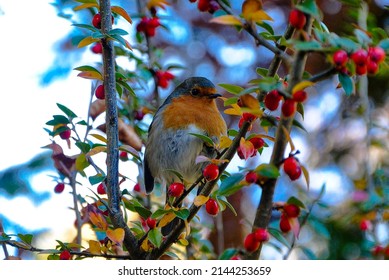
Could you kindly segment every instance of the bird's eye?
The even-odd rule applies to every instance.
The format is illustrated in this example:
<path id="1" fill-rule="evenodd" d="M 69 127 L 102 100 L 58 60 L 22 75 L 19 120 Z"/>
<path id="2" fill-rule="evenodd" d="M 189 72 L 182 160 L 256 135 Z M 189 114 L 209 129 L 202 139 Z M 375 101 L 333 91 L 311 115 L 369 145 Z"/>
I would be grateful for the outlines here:
<path id="1" fill-rule="evenodd" d="M 196 88 L 194 88 L 191 90 L 191 94 L 194 96 L 196 96 L 200 94 L 200 90 Z"/>

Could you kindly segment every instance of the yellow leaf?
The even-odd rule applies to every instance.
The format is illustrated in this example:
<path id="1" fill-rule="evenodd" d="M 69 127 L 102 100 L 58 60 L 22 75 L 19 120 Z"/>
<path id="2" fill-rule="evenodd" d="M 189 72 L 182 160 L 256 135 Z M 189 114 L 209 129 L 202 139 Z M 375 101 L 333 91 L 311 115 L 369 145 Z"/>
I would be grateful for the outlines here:
<path id="1" fill-rule="evenodd" d="M 258 11 L 253 15 L 252 20 L 258 23 L 260 23 L 265 20 L 273 21 L 273 20 L 265 11 L 261 10 L 259 11 Z"/>
<path id="2" fill-rule="evenodd" d="M 174 212 L 169 212 L 163 216 L 160 221 L 158 225 L 160 226 L 158 227 L 163 227 L 171 222 L 176 216 Z"/>
<path id="3" fill-rule="evenodd" d="M 93 254 L 100 254 L 101 252 L 101 247 L 100 242 L 93 240 L 89 240 L 89 252 Z"/>
<path id="4" fill-rule="evenodd" d="M 265 138 L 273 142 L 275 141 L 275 137 L 270 136 L 265 134 L 257 134 L 256 136 L 258 137 Z"/>
<path id="5" fill-rule="evenodd" d="M 189 245 L 189 244 L 188 240 L 187 240 L 183 238 L 181 239 L 179 239 L 178 242 L 180 245 L 185 246 Z"/>
<path id="6" fill-rule="evenodd" d="M 186 220 L 184 220 L 186 231 L 186 236 L 190 235 L 191 230 L 190 225 L 190 223 Z"/>
<path id="7" fill-rule="evenodd" d="M 262 1 L 260 0 L 245 0 L 243 4 L 242 5 L 242 15 L 245 19 L 249 21 L 252 20 L 252 17 L 255 12 L 262 10 Z"/>
<path id="8" fill-rule="evenodd" d="M 125 233 L 124 229 L 120 228 L 119 228 L 112 230 L 113 229 L 108 229 L 106 232 L 107 237 L 116 244 L 121 245 L 124 239 Z"/>
<path id="9" fill-rule="evenodd" d="M 103 79 L 100 73 L 93 71 L 84 71 L 80 72 L 77 76 L 82 77 L 80 78 L 91 79 L 97 79 L 102 81 Z"/>
<path id="10" fill-rule="evenodd" d="M 303 90 L 308 87 L 312 86 L 316 83 L 309 81 L 302 81 L 300 82 L 294 86 L 292 90 L 292 94 L 293 94 L 298 91 Z"/>
<path id="11" fill-rule="evenodd" d="M 247 107 L 251 109 L 256 109 L 260 108 L 260 104 L 258 100 L 258 99 L 253 96 L 249 94 L 245 94 L 240 97 L 241 102 L 243 106 L 241 107 Z"/>
<path id="12" fill-rule="evenodd" d="M 120 15 L 121 16 L 131 24 L 132 23 L 132 19 L 131 18 L 126 11 L 122 8 L 118 6 L 112 6 L 111 9 L 111 11 L 115 13 Z"/>
<path id="13" fill-rule="evenodd" d="M 107 143 L 107 139 L 103 136 L 99 134 L 91 134 L 89 135 L 105 143 Z"/>
<path id="14" fill-rule="evenodd" d="M 105 152 L 107 149 L 107 147 L 105 146 L 99 146 L 95 147 L 88 152 L 87 155 L 88 156 L 92 156 L 97 154 L 101 152 Z"/>
<path id="15" fill-rule="evenodd" d="M 99 229 L 106 230 L 108 227 L 108 225 L 103 215 L 99 213 L 94 212 L 90 212 L 89 214 L 89 218 L 92 224 L 99 228 Z"/>
<path id="16" fill-rule="evenodd" d="M 307 188 L 309 191 L 310 179 L 309 173 L 305 166 L 301 165 L 300 165 L 303 172 L 303 174 L 307 184 Z"/>
<path id="17" fill-rule="evenodd" d="M 141 247 L 145 252 L 146 250 L 146 252 L 150 250 L 149 241 L 148 243 L 148 238 L 145 238 L 145 241 L 144 239 L 141 245 Z"/>
<path id="18" fill-rule="evenodd" d="M 98 9 L 99 9 L 99 5 L 96 3 L 84 3 L 84 4 L 77 6 L 73 8 L 74 11 L 78 11 L 84 9 L 95 7 Z"/>
<path id="19" fill-rule="evenodd" d="M 147 6 L 149 9 L 153 7 L 159 7 L 163 9 L 165 9 L 165 5 L 166 6 L 170 5 L 167 0 L 150 0 L 147 4 Z"/>
<path id="20" fill-rule="evenodd" d="M 242 22 L 239 19 L 232 15 L 224 15 L 222 16 L 216 17 L 211 19 L 210 22 L 215 23 L 227 25 L 235 25 L 242 26 Z"/>
<path id="21" fill-rule="evenodd" d="M 220 139 L 219 147 L 220 149 L 224 149 L 230 147 L 233 141 L 227 136 L 225 136 L 223 135 Z"/>
<path id="22" fill-rule="evenodd" d="M 99 39 L 91 37 L 92 36 L 89 36 L 85 38 L 80 41 L 77 46 L 79 48 L 81 48 L 96 42 L 100 40 Z"/>
<path id="23" fill-rule="evenodd" d="M 291 148 L 291 151 L 294 151 L 295 149 L 294 143 L 293 142 L 290 136 L 289 131 L 284 127 L 286 126 L 282 126 L 282 128 L 284 132 L 285 136 L 289 143 Z"/>
<path id="24" fill-rule="evenodd" d="M 229 108 L 224 111 L 225 114 L 231 115 L 235 115 L 240 116 L 242 115 L 242 111 L 240 107 L 236 104 L 231 104 L 232 108 Z"/>
<path id="25" fill-rule="evenodd" d="M 197 195 L 199 196 L 196 196 L 193 203 L 194 203 L 194 205 L 198 207 L 206 203 L 209 199 L 209 197 L 207 196 L 201 195 Z"/>

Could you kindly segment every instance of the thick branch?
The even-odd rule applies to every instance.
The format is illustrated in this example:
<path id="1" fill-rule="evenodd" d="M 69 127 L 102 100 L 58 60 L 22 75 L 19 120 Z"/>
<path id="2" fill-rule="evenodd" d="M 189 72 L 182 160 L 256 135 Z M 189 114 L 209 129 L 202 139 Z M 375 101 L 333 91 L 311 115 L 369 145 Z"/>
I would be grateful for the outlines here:
<path id="1" fill-rule="evenodd" d="M 118 121 L 117 100 L 115 86 L 115 66 L 113 41 L 106 37 L 102 39 L 103 53 L 104 86 L 105 90 L 106 114 L 107 153 L 107 174 L 106 183 L 108 199 L 110 211 L 110 217 L 115 228 L 119 227 L 125 229 L 125 235 L 124 244 L 128 251 L 131 258 L 137 258 L 135 254 L 138 252 L 136 239 L 126 224 L 120 209 L 121 197 L 118 180 L 119 180 L 118 164 L 119 160 L 118 139 Z M 100 0 L 100 10 L 102 22 L 102 33 L 106 34 L 112 29 L 111 16 L 112 18 L 110 2 L 109 0 Z"/>

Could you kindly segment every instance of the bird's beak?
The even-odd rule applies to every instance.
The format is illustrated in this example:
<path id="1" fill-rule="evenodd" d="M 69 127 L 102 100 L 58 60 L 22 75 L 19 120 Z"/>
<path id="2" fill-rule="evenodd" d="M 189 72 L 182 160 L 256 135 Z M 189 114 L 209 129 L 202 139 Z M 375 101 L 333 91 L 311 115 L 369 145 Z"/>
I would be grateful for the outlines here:
<path id="1" fill-rule="evenodd" d="M 218 97 L 221 97 L 223 95 L 219 94 L 213 94 L 206 96 L 210 99 L 214 99 Z"/>

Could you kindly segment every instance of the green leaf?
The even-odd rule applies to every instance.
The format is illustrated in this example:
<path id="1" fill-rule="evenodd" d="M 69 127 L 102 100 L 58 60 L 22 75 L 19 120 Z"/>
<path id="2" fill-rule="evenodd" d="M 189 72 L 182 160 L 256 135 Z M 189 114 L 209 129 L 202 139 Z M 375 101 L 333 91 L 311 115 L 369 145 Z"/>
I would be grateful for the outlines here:
<path id="1" fill-rule="evenodd" d="M 124 30 L 119 28 L 115 28 L 108 32 L 108 34 L 112 36 L 113 35 L 128 35 L 128 32 Z"/>
<path id="2" fill-rule="evenodd" d="M 264 177 L 274 179 L 278 178 L 280 175 L 278 168 L 274 165 L 270 164 L 267 164 L 263 163 L 265 164 L 260 164 L 255 170 L 258 174 Z"/>
<path id="3" fill-rule="evenodd" d="M 322 45 L 317 41 L 307 41 L 309 42 L 303 41 L 298 41 L 294 43 L 294 45 L 295 49 L 305 51 L 313 51 L 320 50 L 322 49 Z M 293 40 L 292 42 L 294 42 Z"/>
<path id="4" fill-rule="evenodd" d="M 80 154 L 77 158 L 75 164 L 77 171 L 82 171 L 90 165 L 90 164 L 86 158 L 85 154 Z"/>
<path id="5" fill-rule="evenodd" d="M 201 134 L 193 133 L 189 133 L 189 134 L 199 138 L 209 146 L 214 148 L 215 144 L 211 138 L 205 135 Z"/>
<path id="6" fill-rule="evenodd" d="M 151 216 L 151 218 L 156 219 L 157 219 L 162 216 L 169 212 L 170 212 L 174 211 L 171 209 L 167 210 L 161 209 L 157 209 Z"/>
<path id="7" fill-rule="evenodd" d="M 317 258 L 313 251 L 311 249 L 304 246 L 299 246 L 296 248 L 300 248 L 305 255 L 311 260 L 317 260 Z"/>
<path id="8" fill-rule="evenodd" d="M 74 68 L 74 70 L 81 71 L 92 72 L 96 72 L 100 74 L 101 75 L 100 71 L 93 67 L 88 65 L 83 65 L 85 66 L 81 66 Z"/>
<path id="9" fill-rule="evenodd" d="M 220 187 L 217 191 L 217 195 L 222 196 L 228 196 L 236 192 L 241 189 L 244 185 L 240 184 L 239 183 L 243 180 L 244 176 L 243 174 L 233 174 L 222 181 Z"/>
<path id="10" fill-rule="evenodd" d="M 352 79 L 349 75 L 343 73 L 339 73 L 338 76 L 339 81 L 341 84 L 347 96 L 350 96 L 354 91 L 354 83 Z"/>
<path id="11" fill-rule="evenodd" d="M 276 239 L 283 244 L 288 248 L 290 248 L 290 244 L 288 240 L 286 240 L 281 231 L 275 228 L 268 228 L 268 230 L 269 234 L 273 236 Z"/>
<path id="12" fill-rule="evenodd" d="M 18 234 L 17 236 L 25 243 L 29 245 L 31 245 L 32 239 L 33 239 L 33 235 L 31 234 Z"/>
<path id="13" fill-rule="evenodd" d="M 91 148 L 91 147 L 88 143 L 80 142 L 76 142 L 75 144 L 81 151 L 81 152 L 85 154 L 89 152 Z"/>
<path id="14" fill-rule="evenodd" d="M 380 41 L 378 45 L 386 51 L 388 51 L 389 49 L 389 39 L 385 39 L 381 41 Z"/>
<path id="15" fill-rule="evenodd" d="M 239 252 L 237 249 L 233 248 L 229 248 L 225 250 L 224 250 L 221 255 L 220 255 L 218 259 L 221 260 L 228 260 L 230 259 Z"/>
<path id="16" fill-rule="evenodd" d="M 4 233 L 3 232 L 0 236 L 0 242 L 8 241 L 11 240 L 11 237 L 8 235 Z"/>
<path id="17" fill-rule="evenodd" d="M 97 0 L 75 0 L 76 2 L 83 3 L 96 3 L 97 4 L 98 3 Z"/>
<path id="18" fill-rule="evenodd" d="M 131 49 L 131 47 L 128 41 L 127 41 L 122 37 L 119 35 L 116 34 L 108 36 L 115 40 L 121 44 L 125 47 L 129 49 Z"/>
<path id="19" fill-rule="evenodd" d="M 311 15 L 320 21 L 321 20 L 321 16 L 320 11 L 317 5 L 315 0 L 305 0 L 305 1 L 297 5 L 296 4 L 296 8 L 305 13 Z"/>
<path id="20" fill-rule="evenodd" d="M 70 119 L 76 118 L 77 116 L 74 112 L 65 106 L 61 104 L 57 103 L 56 105 L 57 105 L 59 109 L 63 111 Z"/>
<path id="21" fill-rule="evenodd" d="M 354 32 L 357 38 L 358 42 L 362 45 L 366 46 L 370 44 L 372 41 L 372 39 L 363 31 L 359 29 L 355 29 Z"/>
<path id="22" fill-rule="evenodd" d="M 87 29 L 93 32 L 100 32 L 99 29 L 98 29 L 91 25 L 83 24 L 71 24 L 74 26 L 81 28 Z"/>
<path id="23" fill-rule="evenodd" d="M 134 91 L 130 85 L 124 81 L 121 80 L 117 80 L 117 84 L 118 83 L 126 89 L 127 89 L 128 92 L 134 97 L 136 97 L 136 95 Z"/>
<path id="24" fill-rule="evenodd" d="M 292 204 L 304 209 L 306 208 L 303 202 L 297 198 L 293 196 L 291 197 L 287 200 L 287 204 Z"/>
<path id="25" fill-rule="evenodd" d="M 153 213 L 150 210 L 142 206 L 134 206 L 134 208 L 135 212 L 136 212 L 142 217 L 146 219 L 146 218 L 151 217 L 149 216 Z"/>
<path id="26" fill-rule="evenodd" d="M 237 213 L 235 209 L 230 202 L 228 202 L 227 198 L 224 196 L 219 196 L 217 199 L 219 203 L 221 203 L 224 207 L 224 209 L 226 205 L 231 211 L 232 211 L 235 216 L 237 216 Z"/>
<path id="27" fill-rule="evenodd" d="M 177 215 L 176 216 L 183 220 L 186 220 L 188 217 L 190 213 L 188 209 L 184 208 L 185 209 L 181 209 L 177 211 L 175 211 L 173 212 Z"/>
<path id="28" fill-rule="evenodd" d="M 56 126 L 61 124 L 66 125 L 70 123 L 69 119 L 62 115 L 54 115 L 53 118 L 54 119 L 47 122 L 46 121 L 46 125 Z"/>
<path id="29" fill-rule="evenodd" d="M 274 35 L 275 33 L 271 25 L 264 21 L 263 21 L 259 23 L 256 24 L 261 27 L 267 31 L 271 34 Z"/>
<path id="30" fill-rule="evenodd" d="M 231 97 L 224 101 L 224 106 L 226 107 L 233 104 L 236 104 L 239 98 L 237 97 Z"/>
<path id="31" fill-rule="evenodd" d="M 223 88 L 228 92 L 234 94 L 238 94 L 244 89 L 241 87 L 236 85 L 228 84 L 224 84 L 222 83 L 217 85 Z"/>
<path id="32" fill-rule="evenodd" d="M 167 170 L 164 170 L 172 173 L 177 177 L 178 177 L 181 182 L 185 181 L 184 180 L 182 174 L 181 175 L 178 171 L 171 169 L 165 169 Z"/>
<path id="33" fill-rule="evenodd" d="M 293 126 L 295 126 L 303 130 L 303 131 L 308 132 L 305 128 L 300 122 L 295 119 L 292 121 Z"/>
<path id="34" fill-rule="evenodd" d="M 154 228 L 148 232 L 148 238 L 151 243 L 156 247 L 158 248 L 161 245 L 163 236 L 159 230 L 157 229 L 159 228 Z"/>
<path id="35" fill-rule="evenodd" d="M 256 69 L 256 73 L 260 76 L 263 77 L 267 77 L 268 73 L 268 69 L 266 68 L 257 67 Z"/>
<path id="36" fill-rule="evenodd" d="M 106 177 L 106 176 L 100 173 L 97 174 L 93 176 L 90 176 L 88 179 L 91 185 L 93 185 L 101 183 Z"/>
<path id="37" fill-rule="evenodd" d="M 88 125 L 86 121 L 82 120 L 76 123 L 77 124 L 87 126 Z"/>

